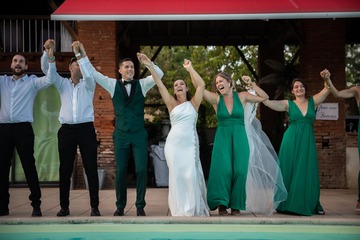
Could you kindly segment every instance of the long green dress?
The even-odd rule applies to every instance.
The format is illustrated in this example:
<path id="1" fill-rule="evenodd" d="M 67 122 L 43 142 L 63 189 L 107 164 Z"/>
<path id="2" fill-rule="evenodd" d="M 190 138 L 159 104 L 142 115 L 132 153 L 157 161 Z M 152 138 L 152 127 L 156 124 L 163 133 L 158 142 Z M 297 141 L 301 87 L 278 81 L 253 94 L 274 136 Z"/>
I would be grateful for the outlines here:
<path id="1" fill-rule="evenodd" d="M 237 93 L 233 91 L 233 97 L 234 101 L 232 113 L 229 113 L 226 107 L 223 97 L 220 94 L 220 97 L 217 109 L 217 117 L 218 125 L 215 136 L 209 175 L 208 182 L 207 200 L 210 209 L 215 210 L 219 205 L 223 205 L 228 208 L 239 210 L 245 210 L 246 194 L 246 182 L 249 158 L 249 147 L 244 124 L 244 110 Z"/>
<path id="2" fill-rule="evenodd" d="M 360 126 L 360 118 L 358 121 L 358 138 L 357 136 L 358 144 L 358 151 L 360 157 L 360 132 L 359 134 Z M 358 200 L 356 201 L 360 202 L 360 171 L 359 169 L 358 178 Z M 360 115 L 360 106 L 358 106 L 358 109 Z"/>
<path id="3" fill-rule="evenodd" d="M 288 192 L 288 198 L 278 206 L 277 210 L 280 212 L 288 212 L 306 216 L 310 216 L 317 212 L 323 210 L 319 200 L 320 196 L 320 187 L 318 169 L 318 163 L 315 139 L 313 125 L 315 120 L 316 114 L 313 97 L 308 100 L 308 107 L 307 112 L 304 116 L 296 104 L 292 101 L 288 100 L 289 108 L 289 115 L 290 123 L 288 128 L 285 132 L 282 141 L 279 153 L 279 165 L 285 186 Z"/>

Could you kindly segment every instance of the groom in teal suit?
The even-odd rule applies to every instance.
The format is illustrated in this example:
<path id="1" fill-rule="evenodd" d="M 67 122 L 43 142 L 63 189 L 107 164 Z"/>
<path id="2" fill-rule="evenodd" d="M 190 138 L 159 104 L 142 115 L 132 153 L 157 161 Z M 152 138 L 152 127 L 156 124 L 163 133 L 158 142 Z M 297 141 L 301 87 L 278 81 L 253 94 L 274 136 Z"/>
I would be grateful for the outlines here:
<path id="1" fill-rule="evenodd" d="M 137 80 L 133 79 L 135 72 L 133 61 L 129 58 L 122 59 L 119 63 L 119 68 L 118 70 L 121 75 L 122 79 L 119 80 L 105 76 L 98 72 L 91 64 L 87 57 L 86 58 L 91 70 L 88 74 L 92 74 L 96 82 L 109 92 L 112 98 L 115 116 L 115 129 L 113 133 L 114 147 L 116 166 L 116 210 L 113 216 L 123 216 L 125 207 L 127 202 L 127 168 L 131 148 L 134 157 L 136 178 L 136 201 L 135 205 L 137 209 L 137 216 L 146 216 L 144 209 L 146 204 L 145 197 L 147 182 L 147 165 L 148 161 L 147 146 L 147 133 L 144 124 L 144 105 L 146 93 L 155 85 L 154 79 L 151 75 L 145 78 Z M 153 64 L 149 58 L 145 54 L 137 53 L 138 60 L 146 66 Z M 162 71 L 158 66 L 154 65 L 156 71 L 160 78 L 164 75 Z M 84 48 L 82 51 L 85 52 Z"/>

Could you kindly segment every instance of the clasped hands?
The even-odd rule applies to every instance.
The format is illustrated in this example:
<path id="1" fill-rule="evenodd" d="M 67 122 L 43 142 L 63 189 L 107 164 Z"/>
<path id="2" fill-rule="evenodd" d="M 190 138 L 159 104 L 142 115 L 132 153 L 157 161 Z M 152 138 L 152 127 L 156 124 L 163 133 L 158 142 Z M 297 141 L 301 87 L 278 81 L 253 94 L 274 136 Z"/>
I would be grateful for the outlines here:
<path id="1" fill-rule="evenodd" d="M 250 77 L 246 75 L 243 75 L 245 76 L 241 76 L 243 77 L 241 78 L 244 83 L 246 84 L 245 88 L 247 89 L 251 88 L 249 89 L 254 88 L 252 87 L 256 85 L 256 83 L 254 82 L 252 82 Z"/>
<path id="2" fill-rule="evenodd" d="M 52 39 L 48 39 L 44 44 L 45 51 L 47 52 L 48 56 L 50 61 L 54 61 L 55 59 L 54 55 L 55 49 L 55 41 Z"/>
<path id="3" fill-rule="evenodd" d="M 138 52 L 137 55 L 137 57 L 140 63 L 146 65 L 144 66 L 149 67 L 151 65 L 151 61 L 145 54 L 141 53 Z"/>
<path id="4" fill-rule="evenodd" d="M 331 84 L 331 78 L 330 80 L 331 72 L 330 74 L 329 70 L 325 69 L 324 70 L 320 72 L 320 75 L 323 79 L 325 83 L 327 88 L 330 88 Z"/>
<path id="5" fill-rule="evenodd" d="M 55 41 L 53 39 L 49 39 L 45 41 L 44 46 L 45 50 L 48 51 L 51 49 L 53 49 L 54 52 L 55 45 Z"/>

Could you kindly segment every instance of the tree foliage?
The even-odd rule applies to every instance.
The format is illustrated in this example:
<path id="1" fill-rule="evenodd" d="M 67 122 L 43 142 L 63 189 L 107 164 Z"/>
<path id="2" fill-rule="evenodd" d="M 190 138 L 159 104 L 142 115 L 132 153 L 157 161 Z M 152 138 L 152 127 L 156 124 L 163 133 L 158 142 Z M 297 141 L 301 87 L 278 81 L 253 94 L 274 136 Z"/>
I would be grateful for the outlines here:
<path id="1" fill-rule="evenodd" d="M 345 69 L 345 74 L 347 85 L 348 86 L 359 85 L 360 83 L 360 44 L 356 44 L 354 45 L 346 45 L 345 49 L 346 53 L 345 60 L 346 64 Z"/>
<path id="2" fill-rule="evenodd" d="M 182 79 L 186 81 L 191 92 L 194 93 L 194 89 L 191 83 L 190 77 L 186 70 L 182 66 L 184 59 L 188 59 L 192 61 L 193 66 L 198 72 L 205 82 L 207 90 L 212 91 L 211 87 L 214 77 L 218 72 L 223 71 L 230 73 L 235 83 L 243 75 L 247 75 L 251 76 L 251 72 L 241 59 L 236 48 L 238 48 L 242 51 L 252 68 L 256 70 L 257 62 L 257 46 L 236 47 L 228 46 L 223 47 L 219 46 L 192 46 L 188 47 L 180 46 L 176 47 L 163 47 L 155 61 L 158 66 L 164 71 L 164 76 L 162 80 L 167 87 L 170 93 L 173 93 L 173 82 L 178 79 Z M 155 107 L 148 107 L 146 112 L 156 117 L 155 121 L 168 118 L 168 113 L 159 93 L 156 87 L 150 90 L 146 99 L 146 105 Z M 216 117 L 212 108 L 209 104 L 204 101 L 203 104 L 206 108 L 205 113 L 206 117 L 205 124 L 208 127 L 216 127 Z M 158 47 L 147 47 L 142 47 L 141 51 L 151 57 L 154 55 Z M 237 87 L 241 89 L 241 85 Z"/>
<path id="3" fill-rule="evenodd" d="M 345 48 L 345 72 L 346 86 L 350 88 L 351 87 L 356 85 L 360 85 L 360 44 L 357 44 L 353 45 L 346 45 Z M 351 99 L 345 99 L 346 103 L 346 107 L 347 115 L 358 115 L 358 108 L 356 100 L 353 98 L 349 98 Z"/>
<path id="4" fill-rule="evenodd" d="M 164 71 L 164 76 L 162 80 L 172 95 L 173 91 L 173 84 L 175 80 L 182 79 L 186 81 L 191 92 L 194 93 L 194 89 L 189 75 L 182 65 L 185 58 L 191 60 L 194 67 L 205 81 L 207 90 L 212 91 L 211 87 L 214 77 L 218 72 L 223 71 L 228 72 L 232 77 L 235 83 L 238 91 L 243 90 L 243 86 L 239 84 L 242 75 L 250 75 L 254 81 L 254 77 L 240 56 L 239 51 L 243 54 L 255 73 L 257 73 L 257 68 L 258 50 L 257 46 L 173 46 L 171 47 L 163 47 L 155 60 L 156 64 Z M 277 85 L 277 96 L 288 97 L 289 95 L 288 91 L 292 79 L 298 75 L 298 60 L 297 53 L 300 46 L 284 46 L 284 63 L 279 63 L 271 60 L 267 60 L 267 64 L 274 69 L 273 73 L 259 80 L 261 83 L 268 82 Z M 356 84 L 360 84 L 360 45 L 347 45 L 345 49 L 346 53 L 346 66 L 345 71 L 347 86 L 351 86 Z M 146 100 L 147 108 L 145 112 L 154 117 L 153 121 L 158 122 L 169 118 L 167 110 L 156 87 L 149 91 Z M 214 111 L 210 105 L 204 101 L 205 111 L 205 123 L 198 124 L 204 124 L 208 127 L 216 127 L 216 117 Z M 152 58 L 160 46 L 154 47 L 144 46 L 140 50 Z"/>

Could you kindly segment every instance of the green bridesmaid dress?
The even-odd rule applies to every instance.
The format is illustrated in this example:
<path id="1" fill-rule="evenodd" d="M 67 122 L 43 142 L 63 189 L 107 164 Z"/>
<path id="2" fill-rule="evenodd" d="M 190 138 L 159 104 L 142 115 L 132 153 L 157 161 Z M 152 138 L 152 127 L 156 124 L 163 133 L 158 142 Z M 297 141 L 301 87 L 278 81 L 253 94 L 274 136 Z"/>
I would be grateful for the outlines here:
<path id="1" fill-rule="evenodd" d="M 280 212 L 297 214 L 307 216 L 311 216 L 319 211 L 323 211 L 320 201 L 320 185 L 318 169 L 318 163 L 316 145 L 313 126 L 315 120 L 316 114 L 313 97 L 308 100 L 308 107 L 307 112 L 304 116 L 294 101 L 289 100 L 289 116 L 290 122 L 289 126 L 285 132 L 282 141 L 279 153 L 279 165 L 285 186 L 288 192 L 288 198 L 278 206 L 277 211 Z"/>

